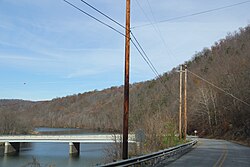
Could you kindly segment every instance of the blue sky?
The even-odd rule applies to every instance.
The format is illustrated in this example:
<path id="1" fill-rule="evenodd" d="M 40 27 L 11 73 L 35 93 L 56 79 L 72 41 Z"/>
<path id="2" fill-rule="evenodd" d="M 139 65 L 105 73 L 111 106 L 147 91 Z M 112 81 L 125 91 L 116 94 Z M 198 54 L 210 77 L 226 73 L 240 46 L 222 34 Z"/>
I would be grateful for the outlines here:
<path id="1" fill-rule="evenodd" d="M 73 8 L 61 0 L 0 0 L 0 95 L 0 99 L 46 100 L 89 91 L 96 89 L 100 90 L 113 86 L 119 86 L 123 84 L 124 74 L 124 37 L 102 25 Z M 149 23 L 220 7 L 238 3 L 245 0 L 176 0 L 132 0 L 131 9 L 131 24 L 134 33 L 147 53 L 152 62 L 160 74 L 168 71 L 187 60 L 191 59 L 194 54 L 206 47 L 210 47 L 218 40 L 225 37 L 228 32 L 232 32 L 250 24 L 250 3 L 244 4 L 210 13 L 157 24 L 150 26 L 136 27 Z M 121 23 L 125 25 L 125 0 L 86 0 L 91 4 Z M 131 74 L 130 79 L 131 83 L 143 81 L 155 78 L 153 73 L 132 45 L 131 50 Z M 123 32 L 125 31 L 89 8 L 78 0 L 67 0 Z"/>

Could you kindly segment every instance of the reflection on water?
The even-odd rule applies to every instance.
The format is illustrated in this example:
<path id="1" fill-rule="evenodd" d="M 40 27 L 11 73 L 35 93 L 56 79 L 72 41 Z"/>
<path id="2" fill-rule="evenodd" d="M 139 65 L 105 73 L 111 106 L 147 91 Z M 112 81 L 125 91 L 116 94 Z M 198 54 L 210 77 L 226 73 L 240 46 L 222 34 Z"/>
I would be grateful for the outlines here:
<path id="1" fill-rule="evenodd" d="M 4 146 L 0 146 L 0 156 L 3 156 L 4 150 Z"/>
<path id="2" fill-rule="evenodd" d="M 20 167 L 24 166 L 32 161 L 32 157 L 35 157 L 39 162 L 43 166 L 53 165 L 57 167 L 74 167 L 95 166 L 98 164 L 104 163 L 105 155 L 104 148 L 106 148 L 108 144 L 86 144 L 82 143 L 80 146 L 80 157 L 73 157 L 69 156 L 69 143 L 26 143 L 21 145 L 21 150 L 19 155 L 13 156 L 0 156 L 0 167 Z M 60 132 L 67 130 L 68 129 L 61 129 Z M 87 132 L 81 134 L 83 135 L 87 133 Z M 43 128 L 43 132 L 46 132 Z M 72 129 L 69 130 L 72 131 Z"/>

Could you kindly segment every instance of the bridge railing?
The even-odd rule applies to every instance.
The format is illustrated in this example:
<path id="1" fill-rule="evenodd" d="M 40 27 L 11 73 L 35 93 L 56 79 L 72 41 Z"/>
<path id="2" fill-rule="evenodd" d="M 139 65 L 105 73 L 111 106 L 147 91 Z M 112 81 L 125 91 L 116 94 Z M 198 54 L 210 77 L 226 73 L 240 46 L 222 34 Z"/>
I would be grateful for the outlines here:
<path id="1" fill-rule="evenodd" d="M 35 141 L 45 140 L 50 141 L 89 141 L 93 140 L 94 141 L 114 141 L 115 137 L 116 136 L 109 134 L 111 135 L 105 134 L 106 135 L 101 134 L 99 135 L 0 135 L 0 142 L 6 142 L 17 141 L 15 142 L 21 141 L 23 142 L 32 140 Z M 129 134 L 129 142 L 135 142 L 135 135 L 133 134 Z M 117 133 L 116 137 L 118 135 Z"/>
<path id="2" fill-rule="evenodd" d="M 190 148 L 197 143 L 197 140 L 193 140 L 193 141 L 173 147 L 163 150 L 149 154 L 125 160 L 114 162 L 107 164 L 99 166 L 102 167 L 112 167 L 117 166 L 121 167 L 134 166 L 139 164 L 142 166 L 147 166 L 145 165 L 151 166 L 154 164 L 156 164 L 164 159 L 165 159 L 172 156 L 182 152 L 186 151 Z"/>

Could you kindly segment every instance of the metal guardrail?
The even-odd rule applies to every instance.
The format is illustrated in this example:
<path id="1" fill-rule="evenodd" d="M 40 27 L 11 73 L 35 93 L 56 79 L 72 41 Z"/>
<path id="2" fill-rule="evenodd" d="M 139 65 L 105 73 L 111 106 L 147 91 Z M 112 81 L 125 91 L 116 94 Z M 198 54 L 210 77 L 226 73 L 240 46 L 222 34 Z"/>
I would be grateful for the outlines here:
<path id="1" fill-rule="evenodd" d="M 137 165 L 144 166 L 151 166 L 162 160 L 163 158 L 170 157 L 186 150 L 189 148 L 190 148 L 197 143 L 197 139 L 192 141 L 185 144 L 180 145 L 163 150 L 149 154 L 125 160 L 118 161 L 103 165 L 100 165 L 100 167 L 113 167 L 117 166 L 122 167 L 133 166 Z"/>

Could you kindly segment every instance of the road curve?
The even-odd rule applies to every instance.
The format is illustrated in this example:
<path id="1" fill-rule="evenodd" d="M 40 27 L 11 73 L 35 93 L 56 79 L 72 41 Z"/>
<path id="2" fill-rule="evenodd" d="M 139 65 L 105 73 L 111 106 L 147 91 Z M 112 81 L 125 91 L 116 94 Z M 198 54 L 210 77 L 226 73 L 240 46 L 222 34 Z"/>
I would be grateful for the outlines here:
<path id="1" fill-rule="evenodd" d="M 250 167 L 250 147 L 243 146 L 235 143 L 229 142 L 224 140 L 202 139 L 198 139 L 198 142 L 196 146 L 189 152 L 178 158 L 174 158 L 169 160 L 164 161 L 160 164 L 156 166 L 163 167 L 161 166 L 180 167 L 204 167 L 202 166 L 209 167 L 223 167 L 221 166 L 230 167 Z"/>

